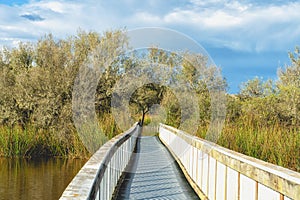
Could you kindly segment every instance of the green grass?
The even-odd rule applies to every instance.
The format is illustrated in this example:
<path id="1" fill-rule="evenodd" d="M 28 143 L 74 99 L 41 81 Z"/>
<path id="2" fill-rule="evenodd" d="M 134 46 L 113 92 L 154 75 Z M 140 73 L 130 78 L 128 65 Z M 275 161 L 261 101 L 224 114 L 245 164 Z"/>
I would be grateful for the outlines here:
<path id="1" fill-rule="evenodd" d="M 3 127 L 0 127 L 0 147 L 1 145 L 0 151 L 0 155 L 9 157 L 10 156 L 14 156 L 27 155 L 30 151 L 33 145 L 33 144 L 36 140 L 37 139 L 33 133 L 33 131 L 27 128 L 23 130 L 19 127 L 15 127 L 11 128 L 5 126 L 1 126 Z"/>
<path id="2" fill-rule="evenodd" d="M 81 158 L 85 158 L 89 157 L 91 153 L 88 150 L 96 151 L 102 144 L 116 135 L 120 132 L 115 123 L 113 117 L 109 114 L 105 114 L 99 118 L 99 124 L 102 130 L 103 134 L 99 134 L 99 129 L 95 135 L 95 128 L 87 125 L 84 129 L 84 138 L 79 136 L 75 128 L 69 128 L 67 132 L 60 132 L 59 130 L 51 129 L 50 130 L 38 129 L 31 125 L 27 125 L 26 127 L 16 126 L 11 127 L 5 126 L 0 126 L 0 157 L 58 157 Z M 86 143 L 81 142 L 83 138 Z M 89 146 L 87 149 L 85 145 Z"/>
<path id="3" fill-rule="evenodd" d="M 42 157 L 48 156 L 71 157 L 86 157 L 88 154 L 78 137 L 74 134 L 71 134 L 68 141 L 64 140 L 57 136 L 54 131 L 38 130 L 31 126 L 24 128 L 17 126 L 12 127 L 2 126 L 0 129 L 0 156 L 7 157 Z"/>
<path id="4" fill-rule="evenodd" d="M 222 146 L 249 156 L 253 157 L 296 171 L 300 172 L 300 161 L 299 157 L 300 147 L 300 127 L 284 127 L 275 122 L 273 125 L 265 125 L 257 123 L 245 121 L 241 121 L 234 123 L 227 123 L 223 128 L 221 136 L 219 138 L 217 143 Z M 197 136 L 205 138 L 205 133 L 208 127 L 199 127 Z"/>
<path id="5" fill-rule="evenodd" d="M 246 118 L 244 120 L 240 119 L 234 123 L 227 121 L 218 140 L 218 144 L 227 148 L 265 161 L 291 169 L 300 172 L 300 161 L 299 157 L 300 147 L 300 127 L 285 127 L 276 122 L 272 124 L 262 124 Z M 11 157 L 43 157 L 48 156 L 55 157 L 88 158 L 90 154 L 75 130 L 70 132 L 66 135 L 59 135 L 59 132 L 52 130 L 47 130 L 37 129 L 29 125 L 24 128 L 17 126 L 12 127 L 0 126 L 0 156 Z M 113 118 L 109 113 L 99 118 L 99 122 L 106 139 L 110 139 L 120 132 L 115 123 Z M 207 127 L 198 127 L 197 137 L 205 138 Z M 151 119 L 147 115 L 146 121 L 150 123 Z M 87 134 L 92 130 L 86 129 Z"/>

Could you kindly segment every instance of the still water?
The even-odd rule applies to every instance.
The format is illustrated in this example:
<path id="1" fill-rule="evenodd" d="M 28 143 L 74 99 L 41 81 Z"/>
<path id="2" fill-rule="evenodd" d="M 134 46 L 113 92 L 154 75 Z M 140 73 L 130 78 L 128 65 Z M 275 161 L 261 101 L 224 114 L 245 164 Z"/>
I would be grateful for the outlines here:
<path id="1" fill-rule="evenodd" d="M 86 160 L 74 159 L 59 159 L 55 158 L 47 159 L 16 159 L 0 158 L 0 200 L 17 200 L 21 199 L 28 200 L 55 200 L 59 198 L 66 187 L 84 164 L 85 164 Z"/>

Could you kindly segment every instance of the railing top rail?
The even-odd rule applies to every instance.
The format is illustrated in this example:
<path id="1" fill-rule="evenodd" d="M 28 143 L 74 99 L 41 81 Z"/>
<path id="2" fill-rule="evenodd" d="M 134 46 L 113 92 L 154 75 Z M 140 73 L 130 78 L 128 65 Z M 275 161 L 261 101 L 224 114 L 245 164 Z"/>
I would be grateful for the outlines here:
<path id="1" fill-rule="evenodd" d="M 194 147 L 201 150 L 223 164 L 260 183 L 287 196 L 297 199 L 300 195 L 300 173 L 257 159 L 228 149 L 206 140 L 188 134 L 182 131 L 170 126 L 164 124 L 160 124 L 160 126 L 170 131 L 178 136 L 184 140 L 189 144 Z"/>
<path id="2" fill-rule="evenodd" d="M 109 161 L 111 157 L 121 144 L 131 137 L 137 127 L 137 122 L 131 128 L 123 133 L 116 136 L 107 142 L 98 149 L 86 163 L 81 169 L 64 191 L 60 199 L 72 199 L 76 198 L 81 199 L 89 199 L 89 197 L 99 185 L 105 170 Z"/>

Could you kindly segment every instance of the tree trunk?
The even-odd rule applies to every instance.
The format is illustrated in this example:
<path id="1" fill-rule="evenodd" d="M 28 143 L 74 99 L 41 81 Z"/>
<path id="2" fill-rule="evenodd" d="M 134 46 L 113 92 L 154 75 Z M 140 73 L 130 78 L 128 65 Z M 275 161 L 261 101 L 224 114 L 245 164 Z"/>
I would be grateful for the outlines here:
<path id="1" fill-rule="evenodd" d="M 142 114 L 141 126 L 143 126 L 146 112 L 143 111 Z"/>

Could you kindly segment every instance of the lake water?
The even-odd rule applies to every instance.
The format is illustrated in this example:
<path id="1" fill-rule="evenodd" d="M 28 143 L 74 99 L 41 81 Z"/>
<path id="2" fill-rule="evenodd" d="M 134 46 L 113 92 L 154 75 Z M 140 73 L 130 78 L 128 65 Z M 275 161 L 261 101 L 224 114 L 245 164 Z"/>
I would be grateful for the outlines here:
<path id="1" fill-rule="evenodd" d="M 76 159 L 59 159 L 55 158 L 47 159 L 16 159 L 0 158 L 0 200 L 17 200 L 21 199 L 28 200 L 55 200 L 59 198 L 66 187 L 81 168 L 85 164 L 86 160 Z"/>

